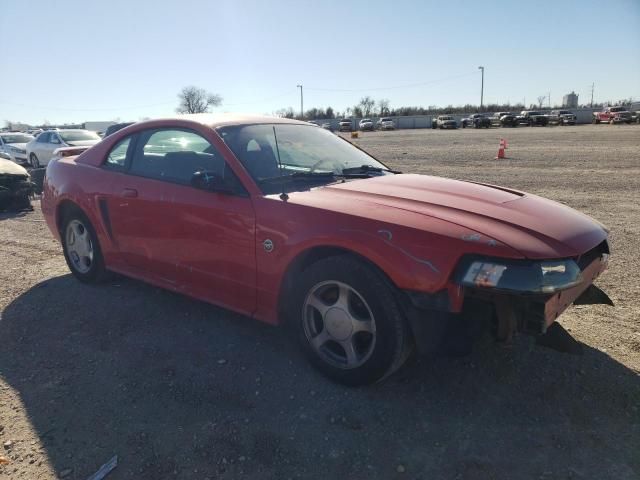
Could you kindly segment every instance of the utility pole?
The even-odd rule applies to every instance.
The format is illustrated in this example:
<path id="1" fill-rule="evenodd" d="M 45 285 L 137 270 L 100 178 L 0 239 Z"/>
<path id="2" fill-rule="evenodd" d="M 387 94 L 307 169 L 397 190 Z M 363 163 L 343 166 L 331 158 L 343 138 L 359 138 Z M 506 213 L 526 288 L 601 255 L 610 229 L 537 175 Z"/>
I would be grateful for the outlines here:
<path id="1" fill-rule="evenodd" d="M 481 95 L 480 110 L 482 113 L 483 107 L 483 98 L 484 78 L 484 66 L 480 66 L 477 68 L 481 70 Z"/>
<path id="2" fill-rule="evenodd" d="M 594 85 L 596 84 L 592 83 L 591 92 L 591 103 L 590 105 L 592 109 L 593 107 L 593 103 L 594 89 Z"/>
<path id="3" fill-rule="evenodd" d="M 303 102 L 303 86 L 302 84 L 298 84 L 297 87 L 300 88 L 300 117 L 301 121 L 304 117 Z"/>

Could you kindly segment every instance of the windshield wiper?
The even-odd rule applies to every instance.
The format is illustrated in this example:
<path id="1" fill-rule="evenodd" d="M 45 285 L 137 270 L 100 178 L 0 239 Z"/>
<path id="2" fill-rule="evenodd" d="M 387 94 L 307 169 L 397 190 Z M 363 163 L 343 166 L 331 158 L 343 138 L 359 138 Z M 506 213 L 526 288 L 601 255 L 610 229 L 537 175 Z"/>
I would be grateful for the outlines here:
<path id="1" fill-rule="evenodd" d="M 376 173 L 387 172 L 395 174 L 399 174 L 403 172 L 391 170 L 386 168 L 377 167 L 370 165 L 364 164 L 357 167 L 350 167 L 342 169 L 342 174 L 346 175 L 353 174 L 365 174 L 371 172 Z"/>
<path id="2" fill-rule="evenodd" d="M 271 177 L 263 178 L 258 181 L 261 183 L 265 183 L 289 180 L 311 180 L 315 181 L 320 180 L 334 180 L 338 176 L 332 172 L 307 172 L 302 171 L 298 172 L 294 172 L 290 174 Z"/>

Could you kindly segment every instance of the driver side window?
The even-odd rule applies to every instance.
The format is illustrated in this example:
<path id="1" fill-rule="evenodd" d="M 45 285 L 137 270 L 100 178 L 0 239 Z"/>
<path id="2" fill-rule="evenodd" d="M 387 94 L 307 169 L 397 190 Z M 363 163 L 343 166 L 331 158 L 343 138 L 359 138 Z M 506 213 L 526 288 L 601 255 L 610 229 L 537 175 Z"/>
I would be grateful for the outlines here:
<path id="1" fill-rule="evenodd" d="M 226 183 L 236 191 L 242 188 L 239 181 L 235 176 L 220 153 L 204 138 L 195 132 L 183 129 L 156 129 L 140 133 L 132 159 L 130 173 L 141 176 L 158 180 L 192 186 L 195 172 L 204 172 L 217 177 Z"/>

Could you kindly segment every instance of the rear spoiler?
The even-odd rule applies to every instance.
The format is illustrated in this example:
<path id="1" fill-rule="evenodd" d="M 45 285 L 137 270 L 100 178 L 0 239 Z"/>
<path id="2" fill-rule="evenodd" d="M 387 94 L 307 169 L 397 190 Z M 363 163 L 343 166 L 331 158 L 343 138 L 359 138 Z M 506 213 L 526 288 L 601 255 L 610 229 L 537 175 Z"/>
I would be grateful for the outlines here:
<path id="1" fill-rule="evenodd" d="M 89 146 L 77 146 L 73 147 L 62 147 L 57 149 L 53 151 L 53 156 L 57 158 L 62 158 L 71 156 L 75 156 L 79 155 L 90 148 Z"/>

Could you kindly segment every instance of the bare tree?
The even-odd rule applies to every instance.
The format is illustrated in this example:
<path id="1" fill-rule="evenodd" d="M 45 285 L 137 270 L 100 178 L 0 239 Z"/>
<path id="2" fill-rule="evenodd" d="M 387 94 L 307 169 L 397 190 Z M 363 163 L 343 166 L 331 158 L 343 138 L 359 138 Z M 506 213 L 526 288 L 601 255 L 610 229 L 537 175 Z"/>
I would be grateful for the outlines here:
<path id="1" fill-rule="evenodd" d="M 370 116 L 371 112 L 373 109 L 375 105 L 375 100 L 373 100 L 370 96 L 366 96 L 362 98 L 361 99 L 358 105 L 360 108 L 365 117 L 366 117 Z"/>
<path id="2" fill-rule="evenodd" d="M 208 112 L 210 107 L 219 106 L 222 102 L 222 96 L 208 92 L 204 89 L 193 86 L 187 86 L 189 87 L 184 87 L 178 95 L 180 103 L 176 110 L 179 113 L 204 113 Z"/>
<path id="3" fill-rule="evenodd" d="M 388 99 L 382 99 L 378 101 L 378 105 L 381 117 L 382 116 L 389 115 L 390 113 L 390 103 Z"/>
<path id="4" fill-rule="evenodd" d="M 275 115 L 278 117 L 291 119 L 295 117 L 295 114 L 292 107 L 287 107 L 289 108 L 283 108 L 276 111 L 275 110 Z"/>
<path id="5" fill-rule="evenodd" d="M 537 99 L 539 106 L 540 110 L 542 108 L 544 101 L 546 98 L 546 96 L 538 96 Z"/>

